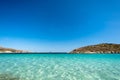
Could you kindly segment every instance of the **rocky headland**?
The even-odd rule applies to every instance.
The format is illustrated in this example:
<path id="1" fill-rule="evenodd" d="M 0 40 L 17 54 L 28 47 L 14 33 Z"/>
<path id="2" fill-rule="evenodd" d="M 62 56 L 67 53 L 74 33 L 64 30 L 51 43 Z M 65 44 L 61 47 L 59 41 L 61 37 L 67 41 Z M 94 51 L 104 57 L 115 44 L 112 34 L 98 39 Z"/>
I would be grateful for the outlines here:
<path id="1" fill-rule="evenodd" d="M 0 53 L 26 53 L 27 51 L 22 50 L 18 50 L 10 48 L 8 48 L 0 47 Z"/>
<path id="2" fill-rule="evenodd" d="M 112 53 L 110 54 L 114 53 L 112 54 L 119 53 L 120 53 L 120 44 L 106 43 L 101 43 L 103 44 L 91 45 L 87 46 L 76 49 L 75 49 L 69 53 L 88 53 L 92 54 L 97 53 L 109 53 L 107 54 Z"/>

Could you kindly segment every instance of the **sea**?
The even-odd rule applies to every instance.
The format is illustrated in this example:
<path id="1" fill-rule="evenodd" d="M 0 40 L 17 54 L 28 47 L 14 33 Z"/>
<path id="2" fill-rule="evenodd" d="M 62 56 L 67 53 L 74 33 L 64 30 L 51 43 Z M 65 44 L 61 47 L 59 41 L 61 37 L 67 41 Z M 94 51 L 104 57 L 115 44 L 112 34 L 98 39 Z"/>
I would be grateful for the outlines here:
<path id="1" fill-rule="evenodd" d="M 66 54 L 68 53 L 62 54 L 54 54 L 49 53 L 47 54 L 33 54 L 35 53 L 30 54 L 26 53 L 28 54 L 0 54 L 0 80 L 120 80 L 120 54 Z"/>

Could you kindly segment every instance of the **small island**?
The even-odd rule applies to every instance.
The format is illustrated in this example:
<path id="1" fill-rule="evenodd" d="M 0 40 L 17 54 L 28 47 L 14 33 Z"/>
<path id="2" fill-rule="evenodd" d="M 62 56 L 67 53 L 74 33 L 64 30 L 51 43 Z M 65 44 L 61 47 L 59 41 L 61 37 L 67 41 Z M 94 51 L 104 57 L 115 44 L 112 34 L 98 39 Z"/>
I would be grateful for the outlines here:
<path id="1" fill-rule="evenodd" d="M 103 44 L 91 45 L 87 46 L 76 49 L 75 49 L 69 53 L 87 53 L 91 54 L 98 53 L 106 53 L 111 54 L 120 53 L 120 44 L 106 43 L 101 43 Z"/>
<path id="2" fill-rule="evenodd" d="M 26 53 L 28 51 L 18 50 L 10 48 L 8 48 L 0 47 L 0 53 Z"/>

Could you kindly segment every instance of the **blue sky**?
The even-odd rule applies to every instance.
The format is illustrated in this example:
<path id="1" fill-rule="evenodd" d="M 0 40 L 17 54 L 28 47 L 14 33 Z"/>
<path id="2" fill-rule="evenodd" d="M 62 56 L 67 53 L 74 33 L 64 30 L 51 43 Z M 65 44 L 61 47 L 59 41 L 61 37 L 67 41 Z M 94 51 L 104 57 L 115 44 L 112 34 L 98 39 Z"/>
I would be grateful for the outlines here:
<path id="1" fill-rule="evenodd" d="M 100 43 L 120 43 L 120 36 L 119 38 L 120 30 L 120 4 L 119 6 L 120 1 L 118 0 L 0 0 L 0 29 L 1 27 L 0 36 L 0 45 L 6 47 L 14 48 L 19 49 L 34 51 L 46 52 L 53 51 L 59 51 L 63 52 L 70 51 L 76 48 L 78 48 L 82 46 Z"/>

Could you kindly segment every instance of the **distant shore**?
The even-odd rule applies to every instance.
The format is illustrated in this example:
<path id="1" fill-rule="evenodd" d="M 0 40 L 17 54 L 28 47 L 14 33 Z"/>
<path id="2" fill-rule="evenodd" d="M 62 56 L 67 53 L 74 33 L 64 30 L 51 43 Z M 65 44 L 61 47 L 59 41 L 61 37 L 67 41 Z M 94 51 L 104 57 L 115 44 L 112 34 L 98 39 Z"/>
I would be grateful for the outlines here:
<path id="1" fill-rule="evenodd" d="M 77 53 L 84 53 L 95 54 L 93 53 L 102 54 L 120 54 L 120 44 L 106 43 L 101 43 L 103 44 L 91 45 L 87 46 L 76 49 L 75 49 L 69 53 L 74 53 L 72 54 Z"/>

